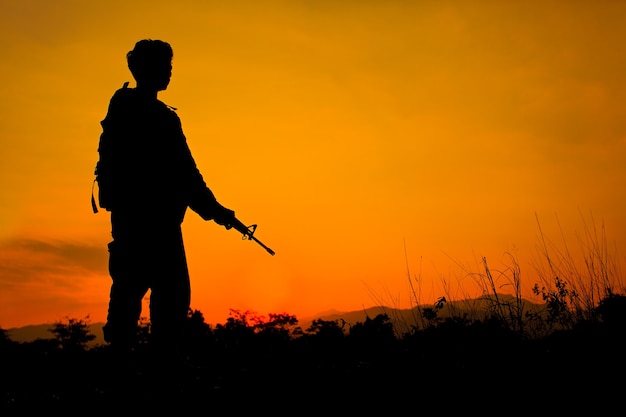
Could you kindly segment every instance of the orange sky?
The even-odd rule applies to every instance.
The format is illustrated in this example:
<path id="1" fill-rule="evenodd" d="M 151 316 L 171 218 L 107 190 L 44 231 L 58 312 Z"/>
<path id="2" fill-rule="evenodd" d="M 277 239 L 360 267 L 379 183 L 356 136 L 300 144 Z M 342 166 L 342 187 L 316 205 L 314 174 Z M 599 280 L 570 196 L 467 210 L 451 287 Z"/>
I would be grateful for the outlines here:
<path id="1" fill-rule="evenodd" d="M 200 170 L 220 201 L 247 224 L 258 223 L 257 237 L 277 252 L 273 257 L 255 244 L 190 212 L 183 225 L 192 281 L 192 308 L 202 311 L 209 323 L 225 322 L 230 308 L 263 314 L 287 312 L 302 320 L 330 309 L 355 310 L 381 303 L 404 308 L 413 306 L 408 277 L 414 278 L 421 302 L 479 294 L 473 273 L 483 272 L 479 261 L 485 256 L 494 271 L 510 266 L 510 252 L 519 264 L 525 293 L 539 280 L 535 271 L 539 225 L 559 249 L 584 254 L 588 231 L 605 228 L 607 249 L 621 266 L 626 245 L 626 219 L 623 192 L 626 182 L 626 47 L 626 3 L 614 1 L 579 2 L 409 1 L 362 2 L 312 1 L 74 1 L 0 0 L 0 95 L 0 327 L 7 328 L 89 316 L 92 322 L 105 320 L 109 285 L 106 245 L 110 238 L 108 213 L 92 214 L 89 201 L 100 128 L 111 94 L 126 81 L 133 83 L 124 55 L 141 38 L 164 39 L 174 47 L 173 80 L 159 98 L 178 109 L 189 144 Z"/>

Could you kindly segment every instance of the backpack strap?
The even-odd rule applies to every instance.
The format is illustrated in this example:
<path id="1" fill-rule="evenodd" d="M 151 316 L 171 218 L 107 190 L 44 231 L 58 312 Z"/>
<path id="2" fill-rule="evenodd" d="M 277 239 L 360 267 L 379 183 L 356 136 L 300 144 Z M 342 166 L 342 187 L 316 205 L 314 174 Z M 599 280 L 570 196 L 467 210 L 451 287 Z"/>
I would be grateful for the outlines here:
<path id="1" fill-rule="evenodd" d="M 94 195 L 94 191 L 95 183 L 97 182 L 97 178 L 94 178 L 92 185 L 91 196 L 91 201 L 92 209 L 94 214 L 98 213 L 98 210 Z"/>

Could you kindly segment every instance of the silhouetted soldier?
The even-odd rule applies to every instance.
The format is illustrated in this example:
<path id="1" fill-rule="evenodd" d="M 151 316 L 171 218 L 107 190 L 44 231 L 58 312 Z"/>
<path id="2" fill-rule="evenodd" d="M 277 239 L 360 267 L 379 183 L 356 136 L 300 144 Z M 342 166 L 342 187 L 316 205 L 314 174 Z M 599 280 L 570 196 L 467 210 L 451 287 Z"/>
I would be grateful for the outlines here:
<path id="1" fill-rule="evenodd" d="M 159 361 L 175 360 L 178 341 L 190 307 L 190 283 L 181 228 L 187 207 L 206 219 L 228 227 L 235 221 L 235 213 L 221 205 L 207 186 L 192 157 L 179 118 L 173 109 L 159 100 L 157 94 L 168 87 L 171 75 L 173 52 L 169 44 L 159 40 L 144 39 L 136 43 L 133 50 L 127 53 L 128 66 L 136 82 L 136 88 L 130 88 L 127 83 L 112 96 L 105 119 L 101 123 L 103 128 L 98 149 L 100 157 L 96 170 L 99 188 L 100 206 L 110 212 L 112 240 L 109 244 L 109 270 L 112 280 L 107 320 L 103 330 L 105 339 L 116 351 L 129 352 L 135 345 L 143 298 L 150 289 L 150 343 L 159 355 Z"/>

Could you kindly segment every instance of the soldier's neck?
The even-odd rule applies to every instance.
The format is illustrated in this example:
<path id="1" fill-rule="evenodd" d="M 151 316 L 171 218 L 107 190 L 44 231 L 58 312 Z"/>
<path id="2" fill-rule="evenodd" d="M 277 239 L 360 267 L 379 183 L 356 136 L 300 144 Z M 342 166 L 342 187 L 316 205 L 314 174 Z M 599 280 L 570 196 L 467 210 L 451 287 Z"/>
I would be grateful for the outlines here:
<path id="1" fill-rule="evenodd" d="M 136 92 L 142 96 L 146 98 L 150 98 L 156 100 L 159 91 L 153 88 L 148 88 L 138 83 L 136 88 Z"/>

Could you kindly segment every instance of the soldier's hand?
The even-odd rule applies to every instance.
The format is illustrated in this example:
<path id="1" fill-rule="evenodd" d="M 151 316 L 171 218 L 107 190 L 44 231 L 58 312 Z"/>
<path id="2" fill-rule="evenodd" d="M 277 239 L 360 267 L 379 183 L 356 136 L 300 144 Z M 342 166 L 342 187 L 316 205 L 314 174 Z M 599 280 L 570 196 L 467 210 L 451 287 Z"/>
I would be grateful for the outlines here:
<path id="1" fill-rule="evenodd" d="M 235 212 L 223 206 L 218 204 L 218 206 L 214 215 L 213 219 L 216 223 L 229 229 L 232 227 L 235 221 Z"/>

